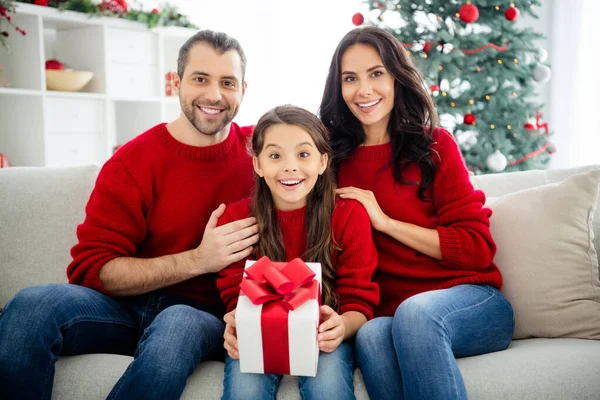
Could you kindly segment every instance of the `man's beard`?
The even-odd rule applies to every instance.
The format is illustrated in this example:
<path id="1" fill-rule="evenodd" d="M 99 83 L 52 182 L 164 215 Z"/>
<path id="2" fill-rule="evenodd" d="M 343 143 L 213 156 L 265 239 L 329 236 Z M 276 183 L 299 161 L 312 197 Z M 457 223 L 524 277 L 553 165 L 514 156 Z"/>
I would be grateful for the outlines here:
<path id="1" fill-rule="evenodd" d="M 224 108 L 219 118 L 211 121 L 204 121 L 195 113 L 198 106 L 194 101 L 191 107 L 184 104 L 182 108 L 184 114 L 189 121 L 200 133 L 211 136 L 218 133 L 234 119 L 238 112 L 238 108 L 232 109 L 227 106 L 223 107 L 220 105 L 213 105 L 201 104 L 202 106 Z"/>

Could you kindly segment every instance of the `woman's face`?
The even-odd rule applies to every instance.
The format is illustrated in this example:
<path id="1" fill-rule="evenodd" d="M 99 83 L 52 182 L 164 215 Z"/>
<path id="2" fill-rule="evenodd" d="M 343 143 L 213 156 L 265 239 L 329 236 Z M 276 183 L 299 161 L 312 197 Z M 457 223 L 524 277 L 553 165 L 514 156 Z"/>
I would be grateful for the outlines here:
<path id="1" fill-rule="evenodd" d="M 343 99 L 353 114 L 361 123 L 366 134 L 372 133 L 379 134 L 386 132 L 394 104 L 394 77 L 385 67 L 377 51 L 372 46 L 361 44 L 355 44 L 348 48 L 341 57 L 341 88 Z"/>
<path id="2" fill-rule="evenodd" d="M 276 208 L 280 210 L 292 210 L 301 208 L 306 205 L 308 195 L 314 187 L 318 178 L 327 168 L 328 156 L 319 152 L 310 134 L 300 126 L 284 124 L 276 124 L 266 129 L 264 133 L 264 142 L 262 150 L 258 156 L 253 157 L 253 161 L 255 172 L 264 179 L 270 190 Z"/>

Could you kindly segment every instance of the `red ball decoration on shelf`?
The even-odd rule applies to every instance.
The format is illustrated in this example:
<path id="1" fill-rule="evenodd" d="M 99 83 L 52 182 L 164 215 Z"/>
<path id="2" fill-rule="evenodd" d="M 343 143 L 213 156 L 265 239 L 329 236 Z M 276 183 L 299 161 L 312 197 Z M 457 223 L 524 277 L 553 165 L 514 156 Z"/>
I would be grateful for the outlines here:
<path id="1" fill-rule="evenodd" d="M 464 124 L 469 125 L 475 125 L 476 123 L 476 118 L 474 114 L 470 113 L 464 116 Z"/>
<path id="2" fill-rule="evenodd" d="M 459 17 L 463 22 L 467 23 L 471 23 L 475 22 L 478 18 L 479 17 L 479 13 L 478 8 L 474 5 L 470 3 L 465 3 L 467 4 L 462 5 L 460 9 L 459 10 Z"/>
<path id="3" fill-rule="evenodd" d="M 520 12 L 519 11 L 516 7 L 512 6 L 506 10 L 505 15 L 506 19 L 512 22 L 513 21 L 515 21 L 518 17 Z"/>
<path id="4" fill-rule="evenodd" d="M 431 43 L 432 42 L 428 41 L 424 44 L 423 50 L 425 53 L 429 53 L 429 52 L 431 48 Z"/>
<path id="5" fill-rule="evenodd" d="M 364 18 L 362 14 L 360 13 L 355 13 L 352 18 L 352 22 L 355 26 L 359 26 L 363 24 L 364 22 Z"/>

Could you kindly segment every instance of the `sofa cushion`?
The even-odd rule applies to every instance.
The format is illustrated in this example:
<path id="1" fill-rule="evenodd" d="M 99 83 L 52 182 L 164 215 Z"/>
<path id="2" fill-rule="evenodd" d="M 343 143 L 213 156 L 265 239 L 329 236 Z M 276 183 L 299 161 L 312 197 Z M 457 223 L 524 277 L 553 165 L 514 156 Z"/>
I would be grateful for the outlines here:
<path id="1" fill-rule="evenodd" d="M 458 359 L 458 365 L 464 380 L 470 400 L 504 400 L 508 399 L 551 400 L 577 399 L 584 400 L 597 399 L 600 388 L 600 341 L 573 339 L 528 339 L 513 341 L 507 350 L 483 355 Z M 105 399 L 113 386 L 132 360 L 130 356 L 91 354 L 78 356 L 61 357 L 57 362 L 53 400 L 84 400 Z M 181 400 L 216 400 L 221 398 L 224 367 L 222 362 L 211 361 L 202 363 L 188 380 Z M 285 376 L 282 381 L 277 396 L 277 400 L 299 400 L 296 377 Z M 368 399 L 360 371 L 356 370 L 354 377 L 356 400 Z"/>
<path id="2" fill-rule="evenodd" d="M 600 339 L 600 282 L 598 276 L 598 256 L 592 243 L 593 235 L 592 223 L 597 203 L 600 178 L 600 170 L 594 170 L 571 176 L 559 183 L 544 185 L 495 198 L 488 198 L 488 206 L 492 209 L 491 228 L 498 250 L 494 261 L 502 272 L 504 283 L 502 290 L 515 309 L 515 329 L 514 338 L 543 337 L 571 337 Z"/>
<path id="3" fill-rule="evenodd" d="M 98 166 L 55 168 L 17 167 L 0 170 L 0 309 L 22 288 L 38 284 L 67 282 L 66 268 L 71 260 L 70 249 L 76 242 L 76 226 L 83 222 L 85 205 L 92 190 L 98 171 Z"/>

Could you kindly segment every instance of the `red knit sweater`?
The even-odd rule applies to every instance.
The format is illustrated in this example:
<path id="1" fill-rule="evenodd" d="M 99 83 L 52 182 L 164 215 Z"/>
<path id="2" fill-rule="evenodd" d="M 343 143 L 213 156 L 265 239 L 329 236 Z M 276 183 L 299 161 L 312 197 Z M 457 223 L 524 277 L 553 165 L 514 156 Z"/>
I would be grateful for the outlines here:
<path id="1" fill-rule="evenodd" d="M 334 291 L 338 295 L 340 306 L 340 314 L 349 311 L 358 311 L 369 319 L 373 318 L 373 310 L 379 300 L 379 288 L 371 279 L 377 264 L 377 253 L 373 242 L 369 217 L 362 205 L 354 200 L 345 200 L 337 199 L 332 217 L 332 231 L 335 245 L 342 250 L 333 254 L 336 281 Z M 302 258 L 306 250 L 306 207 L 291 211 L 276 211 L 286 253 L 286 262 L 298 257 Z M 217 286 L 228 311 L 233 310 L 237 305 L 240 284 L 245 264 L 245 259 L 220 271 Z M 217 224 L 221 225 L 251 216 L 251 199 L 245 199 L 227 207 L 225 214 L 220 219 Z"/>
<path id="2" fill-rule="evenodd" d="M 438 231 L 443 261 L 439 261 L 423 254 L 378 231 L 373 234 L 379 257 L 379 264 L 373 279 L 380 285 L 381 301 L 375 312 L 375 316 L 392 316 L 400 303 L 412 295 L 431 290 L 451 287 L 460 284 L 489 284 L 500 288 L 502 283 L 501 273 L 492 262 L 496 248 L 489 229 L 491 210 L 483 207 L 485 200 L 484 193 L 473 188 L 460 151 L 450 133 L 440 128 L 434 134 L 434 160 L 438 167 L 433 185 L 427 193 L 432 196 L 432 201 L 421 201 L 418 197 L 418 185 L 395 183 L 390 165 L 392 153 L 391 143 L 359 147 L 351 157 L 343 162 L 339 169 L 339 187 L 353 186 L 373 192 L 383 212 L 391 218 Z M 417 165 L 413 163 L 402 174 L 407 181 L 421 182 L 421 173 Z"/>
<path id="3" fill-rule="evenodd" d="M 232 123 L 230 133 L 224 141 L 214 146 L 200 147 L 186 145 L 173 138 L 164 124 L 159 124 L 122 146 L 101 169 L 86 208 L 86 219 L 77 229 L 78 243 L 71 250 L 73 260 L 67 268 L 68 282 L 89 287 L 106 293 L 99 278 L 99 270 L 110 260 L 119 257 L 149 258 L 183 252 L 196 247 L 200 244 L 206 224 L 211 213 L 222 203 L 228 204 L 249 196 L 254 184 L 251 159 L 246 150 L 246 144 L 253 127 L 240 127 Z M 166 292 L 185 296 L 201 301 L 209 307 L 221 307 L 215 282 L 217 274 L 206 274 L 166 288 Z"/>

